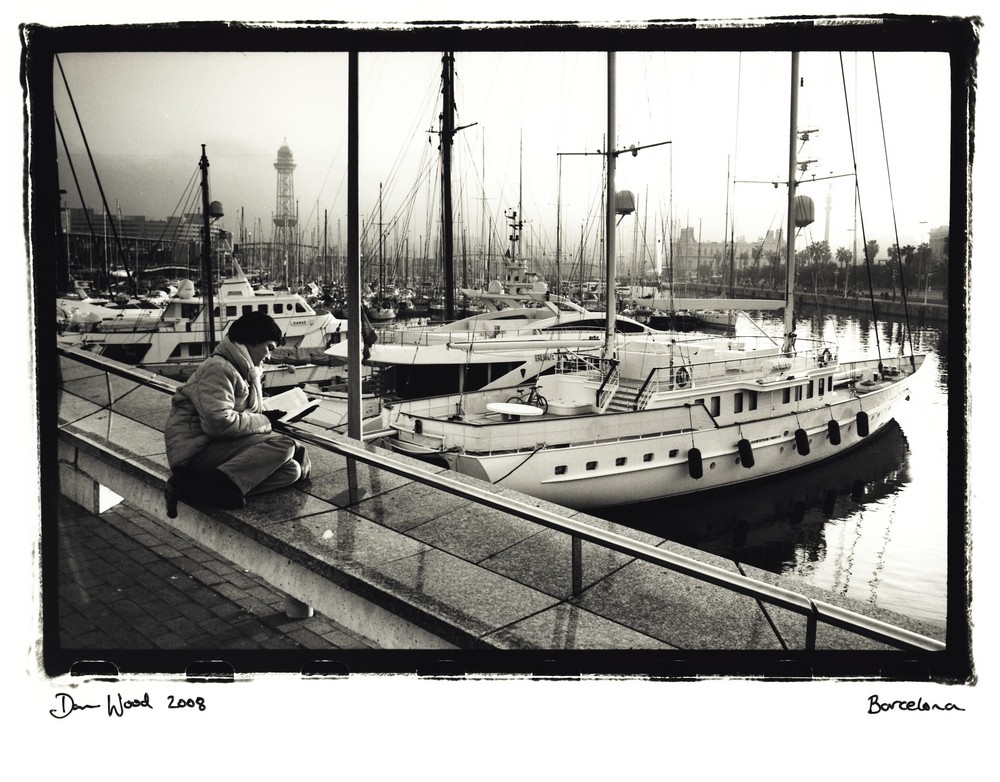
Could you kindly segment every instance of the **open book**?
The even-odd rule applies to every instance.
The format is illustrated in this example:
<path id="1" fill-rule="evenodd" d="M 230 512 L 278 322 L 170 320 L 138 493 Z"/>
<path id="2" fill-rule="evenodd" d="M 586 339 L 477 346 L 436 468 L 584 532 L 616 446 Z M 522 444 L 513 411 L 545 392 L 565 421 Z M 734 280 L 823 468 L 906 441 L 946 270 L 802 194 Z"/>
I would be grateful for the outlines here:
<path id="1" fill-rule="evenodd" d="M 318 408 L 319 403 L 311 400 L 301 388 L 296 387 L 277 395 L 266 397 L 263 401 L 263 410 L 285 410 L 285 415 L 279 420 L 283 423 L 294 423 L 300 420 Z"/>

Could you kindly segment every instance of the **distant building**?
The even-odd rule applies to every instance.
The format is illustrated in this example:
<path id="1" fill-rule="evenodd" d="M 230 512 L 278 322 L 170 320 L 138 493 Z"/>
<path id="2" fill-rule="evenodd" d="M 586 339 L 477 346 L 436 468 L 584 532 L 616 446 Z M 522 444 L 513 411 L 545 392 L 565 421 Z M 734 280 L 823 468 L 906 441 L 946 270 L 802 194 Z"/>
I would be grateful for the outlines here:
<path id="1" fill-rule="evenodd" d="M 76 279 L 87 279 L 104 284 L 99 278 L 102 273 L 125 269 L 143 275 L 163 273 L 167 277 L 180 275 L 196 278 L 200 275 L 203 231 L 203 219 L 200 212 L 159 220 L 137 215 L 96 215 L 92 208 L 66 208 L 63 214 L 62 224 L 70 274 Z M 220 229 L 214 228 L 213 236 L 222 235 Z"/>
<path id="2" fill-rule="evenodd" d="M 942 227 L 930 230 L 928 243 L 930 248 L 931 256 L 932 261 L 949 261 L 949 255 L 948 244 L 950 232 L 949 226 L 940 226 Z"/>
<path id="3" fill-rule="evenodd" d="M 674 282 L 708 281 L 712 278 L 728 278 L 730 249 L 728 242 L 716 241 L 699 241 L 692 226 L 681 229 L 672 247 Z M 737 237 L 732 242 L 733 265 L 738 274 L 751 268 L 755 263 L 754 259 L 759 254 L 760 258 L 756 263 L 758 269 L 766 268 L 768 253 L 776 251 L 783 253 L 783 231 L 769 230 L 763 238 L 750 242 L 744 237 Z"/>

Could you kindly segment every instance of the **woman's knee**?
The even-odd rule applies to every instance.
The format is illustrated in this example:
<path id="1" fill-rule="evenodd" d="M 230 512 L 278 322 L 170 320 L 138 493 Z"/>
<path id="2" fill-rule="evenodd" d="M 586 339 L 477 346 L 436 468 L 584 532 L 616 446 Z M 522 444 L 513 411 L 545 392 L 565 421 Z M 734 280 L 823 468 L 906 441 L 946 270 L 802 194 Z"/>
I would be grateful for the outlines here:
<path id="1" fill-rule="evenodd" d="M 297 445 L 296 441 L 290 437 L 286 435 L 278 433 L 273 433 L 268 440 L 269 444 L 283 455 L 282 461 L 287 461 L 292 459 Z"/>

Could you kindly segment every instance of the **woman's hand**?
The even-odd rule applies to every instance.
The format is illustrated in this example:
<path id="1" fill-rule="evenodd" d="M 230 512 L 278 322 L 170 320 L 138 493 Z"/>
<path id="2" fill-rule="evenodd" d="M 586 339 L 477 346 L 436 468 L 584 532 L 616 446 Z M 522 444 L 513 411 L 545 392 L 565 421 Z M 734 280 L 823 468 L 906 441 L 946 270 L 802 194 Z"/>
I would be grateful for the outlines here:
<path id="1" fill-rule="evenodd" d="M 262 412 L 268 419 L 272 425 L 277 422 L 286 415 L 286 411 L 280 410 L 267 410 Z"/>

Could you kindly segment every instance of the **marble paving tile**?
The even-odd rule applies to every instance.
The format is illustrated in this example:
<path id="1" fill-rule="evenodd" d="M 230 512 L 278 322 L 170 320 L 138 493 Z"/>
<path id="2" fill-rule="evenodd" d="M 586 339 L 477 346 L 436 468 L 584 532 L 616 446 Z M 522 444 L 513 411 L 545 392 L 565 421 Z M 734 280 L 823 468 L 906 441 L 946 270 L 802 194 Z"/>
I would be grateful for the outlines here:
<path id="1" fill-rule="evenodd" d="M 158 430 L 163 431 L 170 411 L 170 396 L 158 390 L 142 386 L 138 386 L 113 401 L 112 408 L 116 413 L 132 418 Z"/>
<path id="2" fill-rule="evenodd" d="M 464 505 L 468 505 L 472 502 L 465 499 L 428 485 L 414 481 L 409 484 L 361 501 L 355 508 L 357 513 L 394 530 L 406 531 Z"/>
<path id="3" fill-rule="evenodd" d="M 533 615 L 493 633 L 490 637 L 500 640 L 509 648 L 568 650 L 606 650 L 669 649 L 673 648 L 668 644 L 569 603 L 560 603 L 542 612 Z"/>
<path id="4" fill-rule="evenodd" d="M 316 497 L 338 506 L 345 507 L 351 504 L 349 495 L 348 472 L 345 459 L 343 468 L 327 474 L 317 474 L 314 467 L 310 486 L 307 490 Z M 357 485 L 359 501 L 411 483 L 411 479 L 391 473 L 369 465 L 357 462 Z M 310 450 L 311 459 L 314 451 Z"/>
<path id="5" fill-rule="evenodd" d="M 385 565 L 381 574 L 405 596 L 419 604 L 431 605 L 442 618 L 481 636 L 503 626 L 509 625 L 555 604 L 556 600 L 438 550 L 430 549 Z"/>
<path id="6" fill-rule="evenodd" d="M 753 599 L 643 561 L 635 561 L 589 588 L 577 601 L 580 606 L 682 649 L 781 649 L 780 643 L 767 623 L 766 618 Z"/>
<path id="7" fill-rule="evenodd" d="M 238 510 L 228 511 L 233 515 L 255 526 L 265 529 L 272 525 L 307 516 L 330 511 L 335 508 L 330 504 L 299 489 L 309 482 L 305 481 L 287 488 L 248 497 L 246 507 Z"/>
<path id="8" fill-rule="evenodd" d="M 385 564 L 427 550 L 427 546 L 404 535 L 397 533 L 343 509 L 337 509 L 268 526 L 268 534 L 310 555 L 320 557 L 323 561 L 341 566 L 354 565 L 360 568 L 378 568 Z"/>
<path id="9" fill-rule="evenodd" d="M 500 551 L 505 550 L 526 539 L 538 534 L 544 529 L 537 524 L 500 511 L 469 503 L 409 530 L 411 536 L 468 561 L 476 563 Z"/>
<path id="10" fill-rule="evenodd" d="M 102 373 L 98 375 L 88 375 L 75 380 L 63 380 L 62 387 L 68 392 L 102 406 L 110 405 L 112 391 L 109 385 L 107 375 Z"/>
<path id="11" fill-rule="evenodd" d="M 68 357 L 59 356 L 58 367 L 60 382 L 65 382 L 79 380 L 83 378 L 98 377 L 104 377 L 106 373 L 97 368 L 87 365 Z"/>
<path id="12" fill-rule="evenodd" d="M 563 598 L 569 598 L 572 593 L 572 540 L 569 534 L 543 528 L 540 533 L 524 540 L 481 561 L 482 566 L 538 590 Z M 582 582 L 585 589 L 631 562 L 633 558 L 583 540 L 581 546 L 582 568 Z"/>
<path id="13" fill-rule="evenodd" d="M 165 444 L 162 431 L 158 429 L 114 412 L 111 417 L 107 437 L 109 441 L 121 448 L 135 454 L 142 456 L 148 456 L 165 453 Z"/>
<path id="14" fill-rule="evenodd" d="M 76 420 L 72 424 L 73 428 L 100 438 L 122 450 L 142 456 L 148 456 L 165 452 L 165 447 L 162 432 L 132 419 L 107 410 L 98 410 L 92 414 Z"/>
<path id="15" fill-rule="evenodd" d="M 98 412 L 103 408 L 93 402 L 70 393 L 62 392 L 58 394 L 58 417 L 60 424 L 74 423 Z"/>

